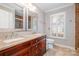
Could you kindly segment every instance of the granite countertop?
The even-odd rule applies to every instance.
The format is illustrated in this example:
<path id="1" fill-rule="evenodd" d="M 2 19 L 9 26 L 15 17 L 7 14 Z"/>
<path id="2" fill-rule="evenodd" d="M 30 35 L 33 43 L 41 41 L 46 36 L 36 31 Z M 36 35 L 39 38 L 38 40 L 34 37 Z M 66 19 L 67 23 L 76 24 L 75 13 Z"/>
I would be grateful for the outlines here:
<path id="1" fill-rule="evenodd" d="M 5 49 L 16 45 L 24 42 L 27 41 L 31 40 L 35 38 L 43 36 L 43 34 L 33 34 L 28 37 L 25 37 L 21 40 L 15 41 L 8 43 L 6 43 L 2 41 L 0 41 L 0 51 Z"/>

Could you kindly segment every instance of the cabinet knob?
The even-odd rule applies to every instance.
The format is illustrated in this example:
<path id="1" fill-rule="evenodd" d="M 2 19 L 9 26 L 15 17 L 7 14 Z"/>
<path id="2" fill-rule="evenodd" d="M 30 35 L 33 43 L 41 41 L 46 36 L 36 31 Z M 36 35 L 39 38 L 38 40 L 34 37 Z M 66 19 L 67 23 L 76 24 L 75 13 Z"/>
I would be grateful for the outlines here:
<path id="1" fill-rule="evenodd" d="M 37 40 L 36 41 L 37 43 Z"/>
<path id="2" fill-rule="evenodd" d="M 37 49 L 37 44 L 36 47 Z"/>

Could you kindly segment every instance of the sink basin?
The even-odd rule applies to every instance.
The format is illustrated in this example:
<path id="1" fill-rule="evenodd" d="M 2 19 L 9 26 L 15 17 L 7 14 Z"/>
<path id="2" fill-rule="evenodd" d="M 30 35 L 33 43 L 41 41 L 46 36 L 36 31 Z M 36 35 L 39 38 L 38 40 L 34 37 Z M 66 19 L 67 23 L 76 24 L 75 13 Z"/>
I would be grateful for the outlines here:
<path id="1" fill-rule="evenodd" d="M 17 38 L 13 39 L 10 39 L 2 41 L 5 43 L 9 43 L 20 40 L 24 39 L 25 38 Z"/>
<path id="2" fill-rule="evenodd" d="M 35 36 L 40 36 L 40 34 L 32 34 L 30 35 L 22 35 L 24 36 L 17 38 L 9 39 L 2 41 L 5 43 L 11 43 L 12 42 L 21 40 L 25 38 L 31 38 L 29 37 L 33 38 Z"/>

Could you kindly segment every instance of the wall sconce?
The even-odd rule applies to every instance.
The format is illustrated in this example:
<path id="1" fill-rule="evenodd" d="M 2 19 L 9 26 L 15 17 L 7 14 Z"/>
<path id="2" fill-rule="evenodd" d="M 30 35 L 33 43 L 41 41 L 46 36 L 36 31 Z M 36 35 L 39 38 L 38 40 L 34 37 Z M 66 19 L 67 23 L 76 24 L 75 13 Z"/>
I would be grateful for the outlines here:
<path id="1" fill-rule="evenodd" d="M 33 5 L 31 4 L 33 3 L 29 3 L 28 2 L 27 7 L 29 10 L 34 12 L 36 9 L 37 8 Z"/>

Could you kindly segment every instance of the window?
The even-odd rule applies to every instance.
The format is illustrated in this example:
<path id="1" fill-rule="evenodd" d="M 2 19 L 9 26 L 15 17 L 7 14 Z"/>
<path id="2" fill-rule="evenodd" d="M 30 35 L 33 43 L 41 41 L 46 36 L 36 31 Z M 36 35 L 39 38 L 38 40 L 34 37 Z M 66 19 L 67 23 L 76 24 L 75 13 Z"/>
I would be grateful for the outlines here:
<path id="1" fill-rule="evenodd" d="M 65 12 L 56 14 L 50 16 L 50 34 L 52 37 L 59 38 L 64 38 L 65 36 Z"/>
<path id="2" fill-rule="evenodd" d="M 34 32 L 37 32 L 37 25 L 38 27 L 37 20 L 37 16 L 28 16 L 28 30 L 30 30 Z"/>
<path id="3" fill-rule="evenodd" d="M 28 29 L 32 29 L 32 17 L 30 16 L 28 16 Z"/>

